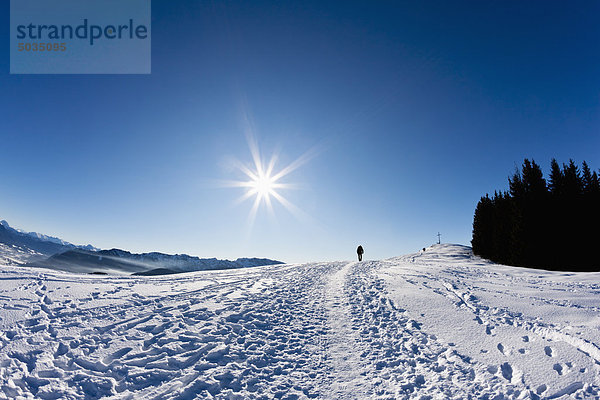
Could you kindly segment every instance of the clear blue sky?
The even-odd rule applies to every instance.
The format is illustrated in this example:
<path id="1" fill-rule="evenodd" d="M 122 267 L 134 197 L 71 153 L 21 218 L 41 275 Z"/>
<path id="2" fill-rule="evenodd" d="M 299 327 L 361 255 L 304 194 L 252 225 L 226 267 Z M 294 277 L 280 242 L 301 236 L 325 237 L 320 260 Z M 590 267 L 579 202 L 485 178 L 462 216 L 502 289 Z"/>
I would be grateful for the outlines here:
<path id="1" fill-rule="evenodd" d="M 470 244 L 473 209 L 482 194 L 506 187 L 506 178 L 525 157 L 534 158 L 547 172 L 552 156 L 563 162 L 570 158 L 600 168 L 600 2 L 504 1 L 327 2 L 323 1 L 233 2 L 152 0 L 152 75 L 9 75 L 9 1 L 0 3 L 0 217 L 14 226 L 104 248 L 118 247 L 133 251 L 157 251 L 223 258 L 262 256 L 293 262 L 317 260 L 351 259 L 359 242 L 365 247 L 365 258 L 384 258 L 413 251 L 435 242 L 438 230 L 445 242 Z M 252 163 L 245 136 L 245 116 L 251 119 L 261 151 L 266 157 L 279 148 L 280 168 L 316 146 L 319 154 L 284 179 L 303 188 L 280 192 L 311 217 L 299 220 L 276 203 L 273 218 L 261 207 L 251 230 L 247 221 L 252 201 L 234 205 L 243 190 L 217 187 L 216 181 L 241 178 L 240 173 L 231 167 L 231 159 Z"/>

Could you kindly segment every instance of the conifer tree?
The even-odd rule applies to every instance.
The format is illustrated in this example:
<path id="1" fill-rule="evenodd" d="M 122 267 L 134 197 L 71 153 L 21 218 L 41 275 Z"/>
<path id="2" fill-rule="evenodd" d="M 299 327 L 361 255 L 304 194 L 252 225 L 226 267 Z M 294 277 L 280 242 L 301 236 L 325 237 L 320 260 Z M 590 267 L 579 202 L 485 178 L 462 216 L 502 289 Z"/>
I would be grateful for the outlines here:
<path id="1" fill-rule="evenodd" d="M 598 173 L 592 170 L 587 163 L 583 162 L 581 171 L 572 159 L 561 168 L 555 158 L 551 162 L 549 181 L 545 180 L 540 166 L 533 160 L 525 159 L 520 169 L 516 168 L 514 173 L 508 178 L 509 188 L 508 192 L 496 191 L 492 198 L 487 195 L 480 200 L 476 207 L 473 224 L 473 249 L 474 253 L 498 262 L 512 265 L 558 269 L 600 270 L 600 264 L 592 250 L 597 246 L 595 237 L 588 234 L 600 225 L 600 185 Z"/>
<path id="2" fill-rule="evenodd" d="M 553 195 L 559 196 L 562 194 L 563 180 L 563 174 L 560 168 L 556 159 L 552 159 L 551 164 L 551 168 L 549 185 L 550 191 Z"/>
<path id="3" fill-rule="evenodd" d="M 578 168 L 571 158 L 568 165 L 563 163 L 563 182 L 564 196 L 569 199 L 573 199 L 583 193 L 583 182 Z"/>
<path id="4" fill-rule="evenodd" d="M 487 193 L 486 196 L 481 198 L 476 207 L 473 224 L 473 229 L 472 244 L 475 254 L 481 255 L 482 257 L 491 258 L 493 255 L 490 247 L 493 240 L 491 233 L 493 223 L 492 218 L 492 213 L 493 205 Z"/>
<path id="5" fill-rule="evenodd" d="M 594 189 L 594 181 L 592 173 L 587 163 L 584 161 L 582 164 L 582 170 L 583 192 L 586 193 L 591 193 Z"/>

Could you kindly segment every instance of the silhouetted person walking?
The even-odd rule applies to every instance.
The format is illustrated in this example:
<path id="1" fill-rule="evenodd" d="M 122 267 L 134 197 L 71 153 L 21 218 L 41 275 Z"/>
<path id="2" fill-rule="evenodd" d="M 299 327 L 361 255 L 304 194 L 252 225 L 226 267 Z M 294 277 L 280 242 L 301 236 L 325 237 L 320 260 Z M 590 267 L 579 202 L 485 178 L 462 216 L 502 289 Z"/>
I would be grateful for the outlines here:
<path id="1" fill-rule="evenodd" d="M 358 261 L 362 261 L 362 256 L 364 252 L 363 248 L 360 244 L 357 249 L 358 259 Z"/>

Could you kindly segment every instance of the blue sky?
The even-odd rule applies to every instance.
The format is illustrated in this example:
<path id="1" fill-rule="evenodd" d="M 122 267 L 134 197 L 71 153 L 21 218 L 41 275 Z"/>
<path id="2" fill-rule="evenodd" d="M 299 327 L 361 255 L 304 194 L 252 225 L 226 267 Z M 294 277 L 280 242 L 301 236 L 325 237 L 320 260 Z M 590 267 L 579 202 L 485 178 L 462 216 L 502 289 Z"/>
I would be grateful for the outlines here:
<path id="1" fill-rule="evenodd" d="M 507 187 L 506 178 L 525 157 L 534 158 L 547 171 L 552 157 L 562 162 L 587 160 L 592 167 L 600 168 L 600 29 L 597 23 L 599 2 L 330 2 L 152 1 L 152 75 L 9 75 L 9 2 L 0 4 L 0 155 L 0 218 L 19 228 L 51 234 L 76 243 L 90 243 L 103 248 L 118 247 L 137 252 L 157 251 L 223 258 L 262 256 L 294 262 L 353 258 L 357 244 L 363 244 L 366 258 L 384 258 L 417 250 L 434 242 L 439 231 L 444 242 L 469 244 L 474 207 L 482 194 Z M 251 157 L 245 135 L 248 120 L 252 121 L 252 131 L 265 158 L 278 149 L 280 168 L 314 148 L 318 154 L 283 180 L 301 187 L 280 192 L 310 217 L 298 219 L 277 203 L 272 218 L 262 206 L 252 227 L 247 223 L 252 200 L 236 205 L 242 189 L 218 187 L 217 181 L 243 178 L 231 164 L 232 158 L 251 165 Z"/>

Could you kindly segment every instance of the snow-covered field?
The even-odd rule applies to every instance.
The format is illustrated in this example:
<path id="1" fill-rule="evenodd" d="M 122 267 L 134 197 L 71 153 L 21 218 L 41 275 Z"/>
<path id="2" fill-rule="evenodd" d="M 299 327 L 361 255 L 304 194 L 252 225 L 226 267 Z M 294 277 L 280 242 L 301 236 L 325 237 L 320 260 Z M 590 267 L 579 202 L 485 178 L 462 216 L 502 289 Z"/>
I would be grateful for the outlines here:
<path id="1" fill-rule="evenodd" d="M 428 399 L 599 398 L 600 386 L 600 273 L 565 273 L 530 270 L 494 265 L 472 256 L 468 247 L 442 244 L 418 253 L 382 261 L 342 262 L 276 266 L 222 271 L 207 271 L 157 277 L 134 277 L 79 275 L 19 267 L 0 267 L 0 398 L 78 399 L 83 398 L 180 399 L 206 398 L 238 399 L 294 399 L 317 398 L 334 399 L 405 398 Z"/>

